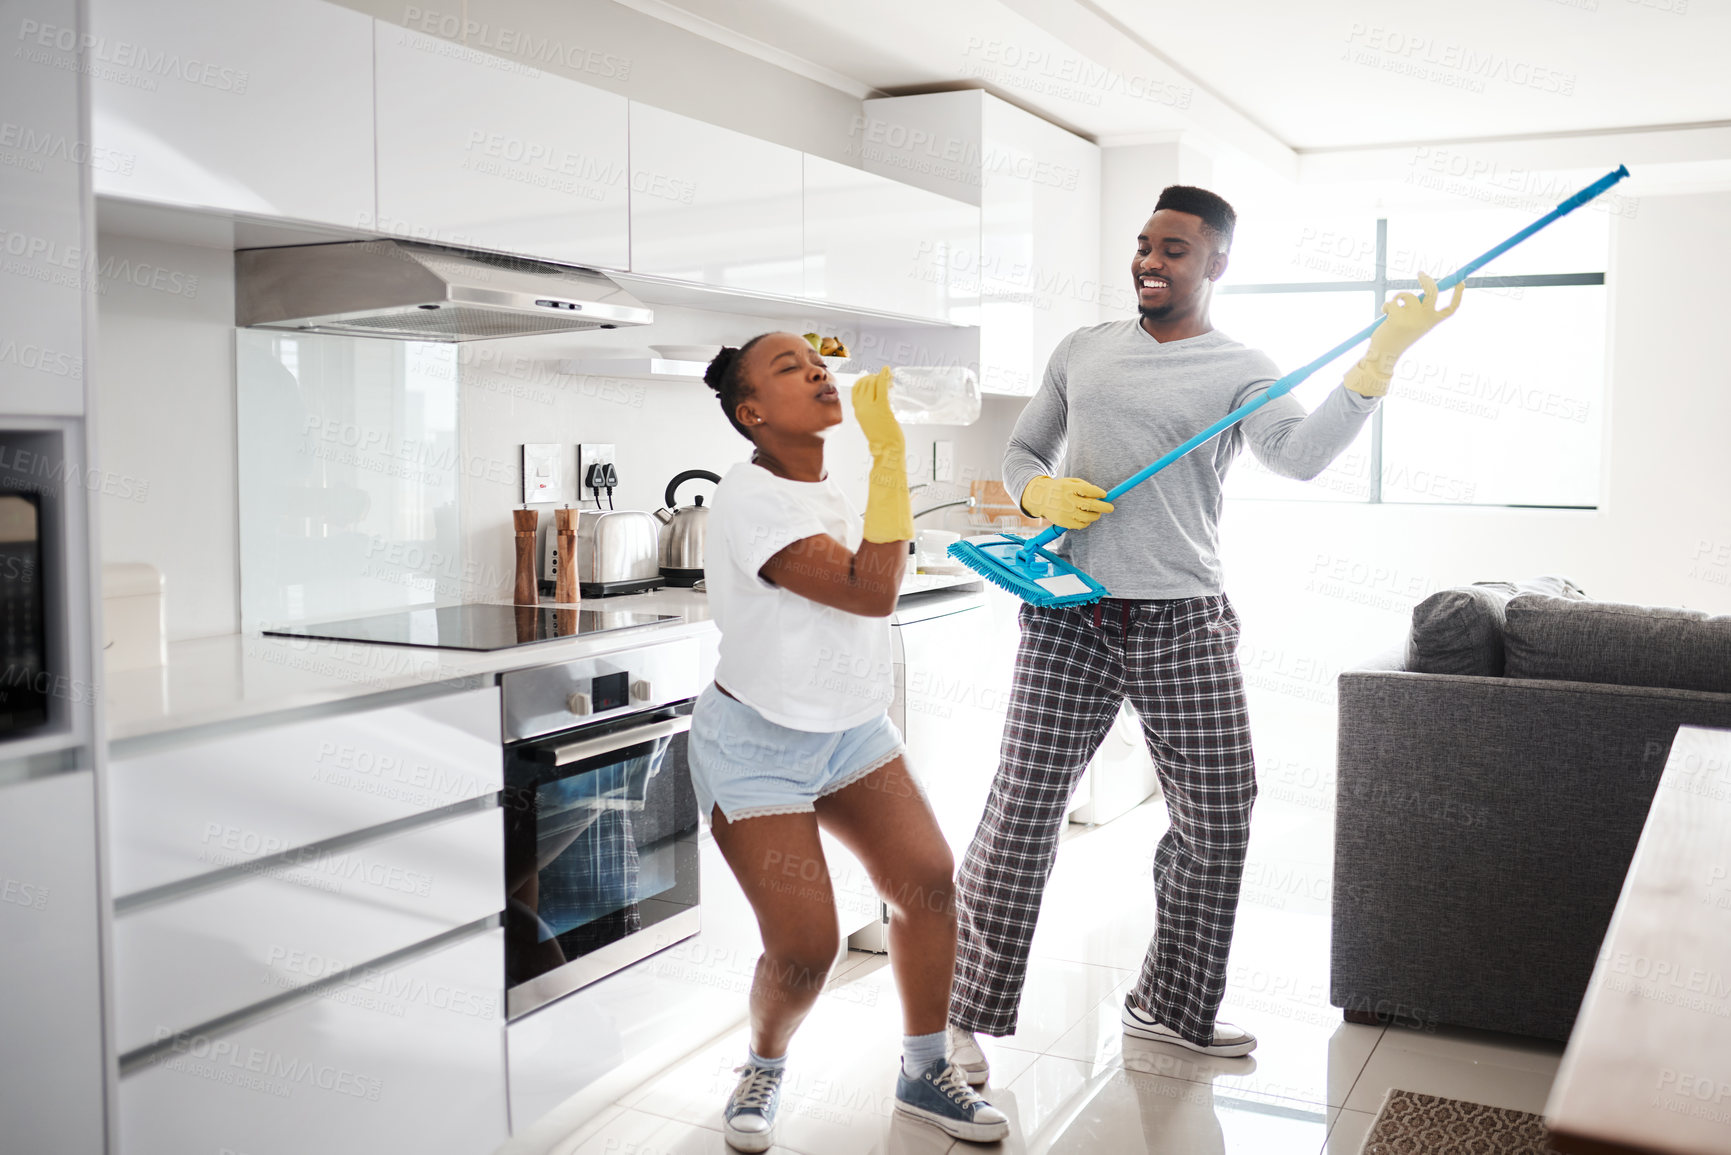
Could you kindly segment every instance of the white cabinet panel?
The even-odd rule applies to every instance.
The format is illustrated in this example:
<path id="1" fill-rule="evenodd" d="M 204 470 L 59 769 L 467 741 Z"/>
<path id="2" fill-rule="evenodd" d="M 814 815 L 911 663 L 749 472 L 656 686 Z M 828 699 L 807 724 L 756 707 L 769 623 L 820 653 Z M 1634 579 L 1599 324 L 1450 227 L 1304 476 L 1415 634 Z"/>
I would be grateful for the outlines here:
<path id="1" fill-rule="evenodd" d="M 947 321 L 960 300 L 972 300 L 966 257 L 973 251 L 979 227 L 978 208 L 880 175 L 806 154 L 804 161 L 804 295 L 813 299 Z"/>
<path id="2" fill-rule="evenodd" d="M 88 150 L 79 128 L 78 6 L 69 0 L 29 0 L 7 3 L 5 23 L 12 46 L 0 71 L 0 206 L 0 413 L 80 415 L 84 407 L 84 292 L 99 264 L 83 244 L 80 181 L 84 162 L 98 173 L 125 160 L 103 150 Z"/>
<path id="3" fill-rule="evenodd" d="M 503 775 L 498 688 L 487 687 L 383 708 L 307 719 L 113 758 L 110 764 L 110 820 L 114 892 L 122 896 L 499 791 Z"/>
<path id="4" fill-rule="evenodd" d="M 182 1038 L 160 1060 L 123 1078 L 120 1085 L 120 1149 L 130 1155 L 186 1155 L 190 1152 L 244 1152 L 249 1155 L 376 1155 L 380 1152 L 414 1152 L 418 1155 L 471 1155 L 492 1150 L 506 1138 L 506 1089 L 503 1035 L 503 931 L 495 929 L 295 1003 L 280 1013 L 218 1036 Z"/>
<path id="5" fill-rule="evenodd" d="M 1026 177 L 1040 161 L 1038 140 L 1029 123 L 1033 118 L 1019 109 L 981 96 L 981 187 L 982 227 L 980 247 L 981 337 L 981 383 L 983 392 L 1028 396 L 1038 388 L 1045 364 L 1034 359 L 1033 299 L 1037 271 L 1035 251 L 1036 207 L 1033 182 Z"/>
<path id="6" fill-rule="evenodd" d="M 803 292 L 802 157 L 801 152 L 635 102 L 631 103 L 631 271 L 719 286 L 796 296 Z"/>
<path id="7" fill-rule="evenodd" d="M 379 840 L 316 855 L 231 884 L 118 915 L 114 932 L 116 1031 L 122 1053 L 405 948 L 504 909 L 502 812 L 492 808 Z"/>
<path id="8" fill-rule="evenodd" d="M 95 190 L 100 194 L 361 227 L 370 226 L 374 212 L 372 20 L 359 12 L 315 0 L 91 0 L 93 137 L 95 145 L 125 162 L 95 168 Z"/>
<path id="9" fill-rule="evenodd" d="M 897 697 L 890 714 L 904 735 L 910 768 L 922 786 L 957 863 L 961 861 L 977 829 L 996 770 L 1008 693 L 1009 672 L 1013 667 L 1014 636 L 994 636 L 990 611 L 980 601 L 957 597 L 957 603 L 969 607 L 916 621 L 892 623 Z"/>
<path id="10" fill-rule="evenodd" d="M 0 788 L 0 991 L 0 1063 L 6 1074 L 0 1098 L 0 1147 L 17 1152 L 97 1152 L 103 1143 L 103 1069 L 96 847 L 93 774 L 79 770 Z"/>
<path id="11" fill-rule="evenodd" d="M 378 215 L 381 229 L 415 237 L 622 270 L 628 264 L 628 103 L 627 98 L 383 22 L 377 24 Z"/>
<path id="12" fill-rule="evenodd" d="M 1129 283 L 1128 256 L 1119 268 L 1100 269 L 1100 149 L 1095 145 L 1053 125 L 1031 118 L 1038 162 L 1024 170 L 1033 205 L 1032 368 L 1038 383 L 1054 348 L 1063 337 L 1078 328 L 1099 323 L 1101 279 L 1117 277 L 1127 290 Z"/>

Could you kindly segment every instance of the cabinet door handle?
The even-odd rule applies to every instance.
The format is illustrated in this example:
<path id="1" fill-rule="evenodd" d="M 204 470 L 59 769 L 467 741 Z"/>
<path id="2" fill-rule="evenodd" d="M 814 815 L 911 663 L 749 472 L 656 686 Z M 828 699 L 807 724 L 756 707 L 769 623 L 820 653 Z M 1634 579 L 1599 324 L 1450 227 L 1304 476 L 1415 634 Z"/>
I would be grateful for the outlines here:
<path id="1" fill-rule="evenodd" d="M 685 715 L 595 738 L 574 742 L 554 748 L 553 753 L 554 764 L 561 766 L 686 731 L 691 728 L 691 716 Z"/>

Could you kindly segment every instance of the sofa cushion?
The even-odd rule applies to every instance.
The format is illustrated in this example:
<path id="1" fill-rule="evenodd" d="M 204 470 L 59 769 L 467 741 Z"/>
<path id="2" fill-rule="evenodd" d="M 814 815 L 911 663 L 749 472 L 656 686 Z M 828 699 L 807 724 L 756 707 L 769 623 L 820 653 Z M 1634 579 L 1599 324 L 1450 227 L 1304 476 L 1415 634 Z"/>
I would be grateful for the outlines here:
<path id="1" fill-rule="evenodd" d="M 1413 610 L 1407 648 L 1406 669 L 1419 673 L 1501 677 L 1504 672 L 1504 617 L 1506 604 L 1517 595 L 1532 594 L 1581 600 L 1587 596 L 1566 577 L 1541 576 L 1517 582 L 1483 582 L 1439 591 L 1417 604 Z"/>
<path id="2" fill-rule="evenodd" d="M 1714 617 L 1695 610 L 1598 602 L 1578 602 L 1543 596 L 1517 596 L 1506 606 L 1506 676 L 1513 678 L 1545 679 L 1731 693 L 1731 617 Z"/>

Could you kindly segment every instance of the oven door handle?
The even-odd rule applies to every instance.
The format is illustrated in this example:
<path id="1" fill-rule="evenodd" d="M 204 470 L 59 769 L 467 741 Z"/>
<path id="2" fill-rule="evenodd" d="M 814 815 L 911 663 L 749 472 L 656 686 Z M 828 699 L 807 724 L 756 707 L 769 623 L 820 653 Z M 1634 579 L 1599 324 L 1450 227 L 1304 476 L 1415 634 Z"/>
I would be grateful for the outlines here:
<path id="1" fill-rule="evenodd" d="M 691 728 L 691 716 L 684 715 L 651 724 L 591 739 L 579 741 L 556 747 L 552 750 L 553 764 L 561 766 L 636 745 L 687 731 Z"/>

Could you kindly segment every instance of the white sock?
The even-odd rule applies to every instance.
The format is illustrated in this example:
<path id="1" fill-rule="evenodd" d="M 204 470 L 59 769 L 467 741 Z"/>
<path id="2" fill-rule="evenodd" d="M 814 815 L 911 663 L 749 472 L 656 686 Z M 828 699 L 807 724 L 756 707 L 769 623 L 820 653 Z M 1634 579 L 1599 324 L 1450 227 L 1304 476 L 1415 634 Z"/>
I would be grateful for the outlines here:
<path id="1" fill-rule="evenodd" d="M 751 1066 L 771 1070 L 784 1070 L 787 1062 L 787 1055 L 774 1058 L 765 1058 L 759 1055 L 748 1044 L 748 1062 Z"/>
<path id="2" fill-rule="evenodd" d="M 903 1035 L 903 1070 L 916 1074 L 947 1056 L 947 1032 L 942 1030 L 934 1033 L 921 1035 Z"/>

